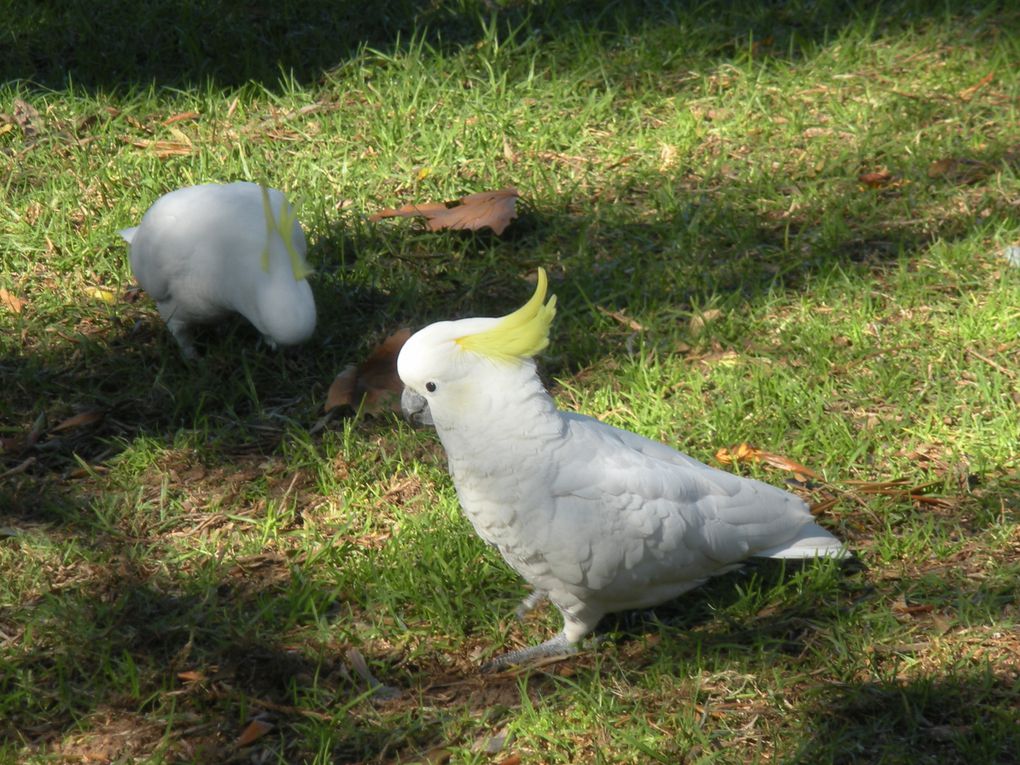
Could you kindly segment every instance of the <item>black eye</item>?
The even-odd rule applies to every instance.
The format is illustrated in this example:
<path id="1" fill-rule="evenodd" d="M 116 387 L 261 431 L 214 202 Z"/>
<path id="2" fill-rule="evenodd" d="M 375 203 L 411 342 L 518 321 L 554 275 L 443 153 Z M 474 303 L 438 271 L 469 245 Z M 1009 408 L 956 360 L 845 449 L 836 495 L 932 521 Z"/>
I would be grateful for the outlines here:
<path id="1" fill-rule="evenodd" d="M 430 381 L 425 384 L 426 391 L 431 392 L 435 392 L 437 388 L 436 384 Z"/>

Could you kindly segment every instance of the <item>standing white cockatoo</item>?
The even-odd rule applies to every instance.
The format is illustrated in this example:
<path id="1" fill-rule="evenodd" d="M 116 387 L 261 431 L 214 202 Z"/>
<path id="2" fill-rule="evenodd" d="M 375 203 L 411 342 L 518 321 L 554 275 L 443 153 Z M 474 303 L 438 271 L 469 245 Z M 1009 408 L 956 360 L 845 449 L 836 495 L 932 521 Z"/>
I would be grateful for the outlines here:
<path id="1" fill-rule="evenodd" d="M 181 188 L 161 196 L 144 215 L 139 226 L 118 232 L 130 244 L 130 265 L 139 285 L 155 299 L 158 310 L 187 358 L 196 356 L 190 333 L 191 325 L 215 322 L 232 313 L 240 313 L 258 329 L 271 347 L 295 345 L 311 337 L 317 320 L 314 299 L 307 278 L 312 272 L 305 258 L 307 244 L 295 211 L 281 191 L 250 182 L 237 182 L 228 184 L 207 184 Z"/>
<path id="2" fill-rule="evenodd" d="M 803 500 L 765 483 L 714 469 L 665 445 L 583 415 L 559 411 L 537 375 L 533 356 L 546 347 L 556 299 L 544 303 L 547 287 L 546 273 L 540 269 L 535 294 L 521 309 L 501 318 L 475 318 L 431 324 L 410 337 L 398 356 L 398 373 L 405 386 L 401 407 L 412 422 L 434 425 L 448 455 L 449 468 L 462 508 L 480 537 L 498 549 L 506 561 L 535 588 L 518 609 L 519 617 L 548 597 L 564 616 L 564 628 L 557 636 L 537 646 L 508 653 L 486 666 L 494 668 L 535 658 L 570 653 L 607 612 L 651 607 L 663 603 L 754 556 L 777 558 L 841 557 L 847 553 L 841 542 L 814 522 Z"/>

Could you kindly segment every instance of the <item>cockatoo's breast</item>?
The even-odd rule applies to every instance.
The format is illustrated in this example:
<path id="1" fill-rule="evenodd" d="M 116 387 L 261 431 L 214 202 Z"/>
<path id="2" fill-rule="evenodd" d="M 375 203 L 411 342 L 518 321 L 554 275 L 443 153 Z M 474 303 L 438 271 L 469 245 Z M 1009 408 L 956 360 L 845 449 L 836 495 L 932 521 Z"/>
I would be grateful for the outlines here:
<path id="1" fill-rule="evenodd" d="M 500 548 L 520 546 L 529 535 L 521 532 L 545 522 L 543 515 L 551 508 L 550 497 L 554 466 L 553 451 L 562 438 L 565 426 L 548 395 L 539 387 L 535 392 L 514 388 L 515 405 L 508 405 L 502 395 L 491 399 L 487 407 L 488 417 L 481 414 L 452 423 L 437 420 L 436 426 L 448 456 L 450 472 L 465 513 L 481 537 Z"/>

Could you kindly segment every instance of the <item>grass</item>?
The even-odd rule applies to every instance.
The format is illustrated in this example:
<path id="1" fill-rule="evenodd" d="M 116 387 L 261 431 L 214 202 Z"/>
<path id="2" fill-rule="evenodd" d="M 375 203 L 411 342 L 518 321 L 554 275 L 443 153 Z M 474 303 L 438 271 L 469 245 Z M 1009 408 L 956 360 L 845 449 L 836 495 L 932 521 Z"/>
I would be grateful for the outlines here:
<path id="1" fill-rule="evenodd" d="M 1018 240 L 1020 16 L 1004 2 L 756 3 L 399 2 L 254 4 L 240 20 L 233 4 L 71 2 L 0 12 L 0 286 L 18 301 L 0 305 L 0 762 L 1008 763 L 1020 752 L 1020 642 L 1017 629 L 1020 276 L 999 254 Z M 537 642 L 559 627 L 549 610 L 516 625 L 510 617 L 523 585 L 462 519 L 437 440 L 389 415 L 321 418 L 328 383 L 395 328 L 466 315 L 497 315 L 518 306 L 538 265 L 550 270 L 561 309 L 542 366 L 561 404 L 670 443 L 703 460 L 745 441 L 808 466 L 825 477 L 801 490 L 860 558 L 854 567 L 753 565 L 649 613 L 607 618 L 602 646 L 538 671 L 479 678 L 477 663 L 502 648 Z M 300 195 L 321 321 L 313 341 L 289 353 L 269 353 L 242 322 L 201 335 L 201 361 L 184 363 L 148 300 L 126 299 L 132 279 L 117 229 L 133 224 L 160 194 L 191 182 L 261 179 Z M 368 213 L 404 202 L 443 199 L 508 185 L 521 189 L 523 212 L 502 237 L 424 232 L 408 221 L 367 222 Z M 359 654 L 399 698 L 376 699 L 357 670 Z M 761 462 L 729 467 L 780 485 L 791 475 Z M 250 744 L 237 742 L 253 718 L 270 726 Z"/>

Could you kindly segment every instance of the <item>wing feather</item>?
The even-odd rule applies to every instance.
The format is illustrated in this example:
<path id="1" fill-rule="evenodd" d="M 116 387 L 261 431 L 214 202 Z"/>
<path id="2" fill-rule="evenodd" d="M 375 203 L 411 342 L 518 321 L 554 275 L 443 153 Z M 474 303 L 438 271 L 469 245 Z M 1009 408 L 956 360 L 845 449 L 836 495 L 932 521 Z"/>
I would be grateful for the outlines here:
<path id="1" fill-rule="evenodd" d="M 812 520 L 805 504 L 795 496 L 770 485 L 713 468 L 664 445 L 578 414 L 564 414 L 567 434 L 556 454 L 558 470 L 553 471 L 554 515 L 547 540 L 550 566 L 555 573 L 563 569 L 572 584 L 578 579 L 573 566 L 553 561 L 562 556 L 572 564 L 584 559 L 580 567 L 585 586 L 607 601 L 636 604 L 656 599 L 647 593 L 685 589 L 761 551 L 781 548 Z"/>

